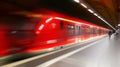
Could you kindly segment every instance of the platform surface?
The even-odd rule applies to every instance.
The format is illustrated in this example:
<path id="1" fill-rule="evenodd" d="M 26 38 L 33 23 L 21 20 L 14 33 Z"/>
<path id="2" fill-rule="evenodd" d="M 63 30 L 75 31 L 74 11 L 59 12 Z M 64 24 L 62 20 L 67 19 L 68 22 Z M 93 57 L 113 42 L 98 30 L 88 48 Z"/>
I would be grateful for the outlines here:
<path id="1" fill-rule="evenodd" d="M 49 66 L 50 67 L 120 67 L 120 38 L 111 37 L 113 38 L 109 39 L 109 37 L 106 37 L 102 39 L 97 42 L 93 45 L 79 52 L 75 53 L 75 54 L 61 60 Z"/>

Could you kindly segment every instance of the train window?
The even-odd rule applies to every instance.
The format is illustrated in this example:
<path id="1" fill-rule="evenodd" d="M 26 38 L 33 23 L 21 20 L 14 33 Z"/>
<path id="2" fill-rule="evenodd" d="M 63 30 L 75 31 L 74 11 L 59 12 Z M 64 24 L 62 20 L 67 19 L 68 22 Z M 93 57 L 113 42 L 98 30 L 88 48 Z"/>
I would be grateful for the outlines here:
<path id="1" fill-rule="evenodd" d="M 93 28 L 90 28 L 90 34 L 93 34 L 94 31 Z"/>
<path id="2" fill-rule="evenodd" d="M 68 35 L 71 36 L 75 35 L 75 33 L 74 26 L 69 24 L 67 25 L 68 31 Z"/>
<path id="3" fill-rule="evenodd" d="M 80 30 L 80 26 L 78 26 L 78 30 Z"/>
<path id="4" fill-rule="evenodd" d="M 74 29 L 74 26 L 73 25 L 69 25 L 68 23 L 68 30 Z"/>
<path id="5" fill-rule="evenodd" d="M 79 35 L 80 33 L 80 26 L 77 26 L 76 24 L 75 35 Z"/>
<path id="6" fill-rule="evenodd" d="M 79 25 L 79 31 L 81 27 Z"/>
<path id="7" fill-rule="evenodd" d="M 63 21 L 60 21 L 60 29 L 63 29 L 64 28 L 64 24 Z"/>

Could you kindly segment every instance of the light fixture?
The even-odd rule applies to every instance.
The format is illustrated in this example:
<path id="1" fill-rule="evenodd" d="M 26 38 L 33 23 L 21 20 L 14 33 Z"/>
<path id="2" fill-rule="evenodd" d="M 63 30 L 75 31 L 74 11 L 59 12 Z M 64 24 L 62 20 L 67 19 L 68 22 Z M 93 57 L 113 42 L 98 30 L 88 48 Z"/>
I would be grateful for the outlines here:
<path id="1" fill-rule="evenodd" d="M 85 8 L 87 8 L 87 6 L 85 4 L 81 3 L 80 4 Z"/>
<path id="2" fill-rule="evenodd" d="M 78 0 L 73 0 L 77 3 L 80 3 L 80 1 Z"/>
<path id="3" fill-rule="evenodd" d="M 95 16 L 99 16 L 95 13 L 94 14 Z"/>
<path id="4" fill-rule="evenodd" d="M 94 13 L 93 10 L 89 9 L 87 10 L 91 13 Z"/>
<path id="5" fill-rule="evenodd" d="M 117 25 L 120 26 L 120 24 Z"/>

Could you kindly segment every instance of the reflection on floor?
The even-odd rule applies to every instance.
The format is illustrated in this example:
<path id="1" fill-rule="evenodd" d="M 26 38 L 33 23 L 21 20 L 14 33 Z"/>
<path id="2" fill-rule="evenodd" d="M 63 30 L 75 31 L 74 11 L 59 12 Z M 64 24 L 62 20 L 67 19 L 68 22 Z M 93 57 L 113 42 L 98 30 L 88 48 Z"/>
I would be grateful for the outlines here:
<path id="1" fill-rule="evenodd" d="M 117 38 L 112 36 L 112 37 L 110 40 L 109 37 L 104 38 L 102 39 L 94 45 L 79 52 L 71 56 L 57 62 L 49 66 L 50 67 L 120 67 L 120 38 Z"/>

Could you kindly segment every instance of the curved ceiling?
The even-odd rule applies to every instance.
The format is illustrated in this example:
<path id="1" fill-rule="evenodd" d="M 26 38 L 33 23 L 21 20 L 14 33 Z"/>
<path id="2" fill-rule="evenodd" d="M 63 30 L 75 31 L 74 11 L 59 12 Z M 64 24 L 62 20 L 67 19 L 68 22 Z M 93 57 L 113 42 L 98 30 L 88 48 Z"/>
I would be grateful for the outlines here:
<path id="1" fill-rule="evenodd" d="M 32 10 L 39 9 L 41 7 L 49 8 L 50 9 L 61 12 L 65 14 L 67 14 L 75 17 L 78 18 L 89 21 L 90 22 L 92 22 L 96 24 L 104 27 L 112 29 L 108 26 L 108 25 L 98 18 L 89 12 L 86 8 L 82 7 L 79 3 L 77 3 L 72 0 L 0 0 L 0 5 L 1 3 L 0 8 L 1 9 L 0 12 L 1 14 L 9 12 L 22 11 L 20 10 L 25 11 L 31 12 Z M 120 12 L 119 0 L 81 0 L 79 1 L 83 1 L 83 2 L 91 7 L 102 17 L 114 27 L 116 27 L 119 22 L 120 15 L 119 11 Z"/>
<path id="2" fill-rule="evenodd" d="M 118 19 L 119 15 L 119 10 L 118 12 L 119 8 L 118 10 L 119 4 L 120 1 L 118 0 L 84 0 L 94 9 L 107 21 L 112 25 L 114 26 L 114 27 L 118 25 L 119 21 L 119 17 Z"/>

